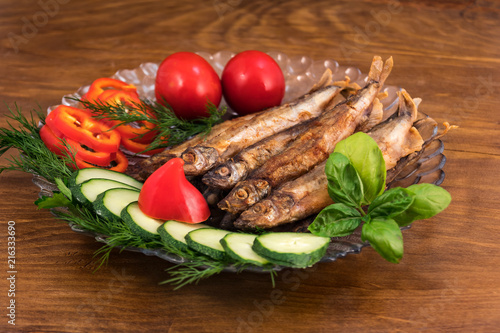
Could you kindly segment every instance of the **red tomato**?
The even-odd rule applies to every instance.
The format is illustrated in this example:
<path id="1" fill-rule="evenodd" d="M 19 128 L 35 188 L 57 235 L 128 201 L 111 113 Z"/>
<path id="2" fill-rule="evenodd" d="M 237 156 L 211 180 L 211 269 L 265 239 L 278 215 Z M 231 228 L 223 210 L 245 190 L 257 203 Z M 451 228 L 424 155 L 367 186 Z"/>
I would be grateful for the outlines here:
<path id="1" fill-rule="evenodd" d="M 265 53 L 258 51 L 251 50 L 242 52 L 233 57 L 226 65 L 222 74 L 222 86 L 224 96 L 229 106 L 240 115 L 250 114 L 268 108 L 280 105 L 285 92 L 285 81 L 284 76 L 279 66 L 274 59 Z"/>
<path id="2" fill-rule="evenodd" d="M 188 119 L 192 119 L 209 116 L 207 109 L 208 101 L 218 107 L 222 96 L 222 92 L 220 80 L 217 74 L 208 62 L 200 56 L 194 53 L 188 52 L 179 52 L 171 55 L 164 60 L 160 65 L 157 73 L 155 91 L 157 101 L 162 104 L 168 104 L 179 118 Z"/>

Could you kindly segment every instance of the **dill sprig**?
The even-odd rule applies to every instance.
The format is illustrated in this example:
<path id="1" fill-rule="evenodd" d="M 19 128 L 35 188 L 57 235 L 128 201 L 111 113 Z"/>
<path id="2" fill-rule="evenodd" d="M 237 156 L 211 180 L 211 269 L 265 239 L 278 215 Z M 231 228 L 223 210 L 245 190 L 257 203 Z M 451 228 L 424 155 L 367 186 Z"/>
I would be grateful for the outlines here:
<path id="1" fill-rule="evenodd" d="M 188 284 L 197 284 L 202 280 L 223 272 L 228 267 L 228 263 L 223 261 L 215 261 L 212 259 L 207 261 L 201 260 L 190 261 L 176 265 L 166 270 L 170 274 L 171 278 L 160 283 L 161 284 L 170 284 L 175 286 L 174 291 Z M 262 269 L 270 274 L 272 285 L 274 288 L 275 284 L 275 279 L 277 272 L 270 267 Z M 232 265 L 237 268 L 237 273 L 239 273 L 252 265 L 240 263 L 233 263 Z"/>
<path id="2" fill-rule="evenodd" d="M 98 119 L 106 119 L 119 122 L 114 127 L 122 125 L 144 121 L 154 124 L 158 133 L 153 141 L 149 146 L 147 150 L 151 150 L 171 146 L 182 142 L 194 135 L 201 133 L 206 136 L 214 125 L 222 121 L 222 116 L 226 113 L 226 108 L 217 109 L 213 104 L 209 103 L 206 108 L 210 116 L 191 120 L 179 119 L 170 108 L 160 104 L 146 100 L 139 102 L 131 101 L 126 103 L 117 102 L 89 101 L 78 99 L 72 99 L 81 103 L 83 107 L 92 111 L 94 117 Z"/>
<path id="3" fill-rule="evenodd" d="M 85 230 L 93 232 L 102 237 L 106 244 L 94 253 L 94 257 L 98 257 L 99 264 L 97 269 L 108 262 L 111 253 L 113 249 L 117 248 L 121 251 L 126 248 L 143 248 L 154 249 L 163 247 L 159 237 L 154 240 L 146 242 L 132 231 L 129 226 L 125 224 L 122 220 L 112 220 L 100 217 L 94 211 L 82 206 L 71 204 L 68 213 L 56 213 L 56 217 L 72 224 L 76 225 Z"/>
<path id="4" fill-rule="evenodd" d="M 237 268 L 238 272 L 249 266 L 248 264 L 235 263 L 228 259 L 218 261 L 189 249 L 182 250 L 166 244 L 159 238 L 146 242 L 133 232 L 122 220 L 108 220 L 97 215 L 94 210 L 79 205 L 72 198 L 70 190 L 64 185 L 64 180 L 68 179 L 74 172 L 67 166 L 74 162 L 74 155 L 69 146 L 67 156 L 62 158 L 53 153 L 46 147 L 39 134 L 40 124 L 45 125 L 45 116 L 41 110 L 34 109 L 27 118 L 23 115 L 20 109 L 16 104 L 15 111 L 9 108 L 10 113 L 7 117 L 17 122 L 17 127 L 8 122 L 8 128 L 0 128 L 0 156 L 13 148 L 20 151 L 21 156 L 8 159 L 10 165 L 0 167 L 0 172 L 7 170 L 16 170 L 39 175 L 58 186 L 60 192 L 54 192 L 52 197 L 44 196 L 35 202 L 39 208 L 51 209 L 58 219 L 101 237 L 105 244 L 94 253 L 98 260 L 97 269 L 108 262 L 111 252 L 115 249 L 122 251 L 128 248 L 159 249 L 170 255 L 176 255 L 186 262 L 166 269 L 172 278 L 162 282 L 175 285 L 176 289 L 191 283 L 195 283 L 221 272 L 230 265 Z M 203 124 L 193 123 L 185 125 L 192 130 L 183 136 L 189 136 L 199 133 L 207 133 L 213 124 L 219 121 L 223 113 L 214 109 L 212 116 L 204 120 Z M 180 126 L 168 133 L 169 137 L 177 137 L 175 133 L 186 131 L 186 127 L 181 126 L 174 121 L 172 126 Z M 131 121 L 146 120 L 137 115 L 126 119 Z M 276 272 L 270 269 L 273 286 Z M 115 106 L 123 111 L 123 106 Z M 158 121 L 165 118 L 159 117 Z"/>
<path id="5" fill-rule="evenodd" d="M 170 274 L 171 278 L 160 283 L 161 284 L 170 284 L 175 286 L 174 291 L 186 285 L 191 284 L 196 284 L 200 281 L 222 272 L 227 267 L 224 263 L 216 261 L 208 261 L 206 262 L 195 261 L 191 262 L 188 262 L 176 265 L 165 270 Z"/>
<path id="6" fill-rule="evenodd" d="M 0 156 L 13 148 L 18 150 L 22 154 L 18 157 L 7 158 L 9 165 L 5 166 L 0 166 L 0 173 L 6 170 L 14 170 L 37 174 L 52 182 L 56 178 L 62 178 L 69 177 L 73 171 L 66 165 L 71 163 L 70 155 L 62 159 L 48 150 L 39 135 L 39 121 L 44 125 L 45 117 L 41 110 L 34 109 L 27 118 L 15 103 L 15 111 L 8 107 L 10 113 L 7 117 L 17 122 L 19 126 L 17 127 L 8 122 L 8 128 L 0 128 Z"/>

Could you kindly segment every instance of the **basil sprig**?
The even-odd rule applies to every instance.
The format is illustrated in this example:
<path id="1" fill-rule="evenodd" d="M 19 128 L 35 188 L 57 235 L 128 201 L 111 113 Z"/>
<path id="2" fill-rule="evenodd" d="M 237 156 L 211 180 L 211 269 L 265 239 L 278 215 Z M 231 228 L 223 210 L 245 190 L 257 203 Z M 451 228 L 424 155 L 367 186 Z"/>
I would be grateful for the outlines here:
<path id="1" fill-rule="evenodd" d="M 451 196 L 444 188 L 431 184 L 420 184 L 412 185 L 406 188 L 397 187 L 385 191 L 386 185 L 386 175 L 385 162 L 381 151 L 375 141 L 369 135 L 359 132 L 338 143 L 334 151 L 326 162 L 325 171 L 328 181 L 328 190 L 330 197 L 336 202 L 321 211 L 308 229 L 312 233 L 319 236 L 338 237 L 349 235 L 362 224 L 362 240 L 367 241 L 382 257 L 391 262 L 398 263 L 403 255 L 403 240 L 400 228 L 408 225 L 417 220 L 429 218 L 444 210 L 451 203 Z"/>

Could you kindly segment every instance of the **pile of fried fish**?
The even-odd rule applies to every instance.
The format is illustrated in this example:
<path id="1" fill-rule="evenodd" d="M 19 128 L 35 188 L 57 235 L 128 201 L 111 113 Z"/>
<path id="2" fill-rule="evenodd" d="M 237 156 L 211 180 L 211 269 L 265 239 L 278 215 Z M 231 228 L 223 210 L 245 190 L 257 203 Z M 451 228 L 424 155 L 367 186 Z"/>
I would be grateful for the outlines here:
<path id="1" fill-rule="evenodd" d="M 424 140 L 416 125 L 419 113 L 417 109 L 420 99 L 414 99 L 402 88 L 398 93 L 398 107 L 391 113 L 385 112 L 381 101 L 386 95 L 383 91 L 384 84 L 393 66 L 392 57 L 385 61 L 375 55 L 364 88 L 349 82 L 349 78 L 339 82 L 332 82 L 332 73 L 328 69 L 318 83 L 305 95 L 289 103 L 252 114 L 228 120 L 213 127 L 209 135 L 199 135 L 139 162 L 130 169 L 129 174 L 142 181 L 169 160 L 178 157 L 183 158 L 185 174 L 204 194 L 212 208 L 212 216 L 209 223 L 225 229 L 273 229 L 310 223 L 313 217 L 332 202 L 327 190 L 327 180 L 324 170 L 326 161 L 338 142 L 359 131 L 365 132 L 376 141 L 383 154 L 388 172 L 388 181 L 396 175 L 401 166 L 403 160 L 407 163 L 417 156 L 428 142 Z"/>

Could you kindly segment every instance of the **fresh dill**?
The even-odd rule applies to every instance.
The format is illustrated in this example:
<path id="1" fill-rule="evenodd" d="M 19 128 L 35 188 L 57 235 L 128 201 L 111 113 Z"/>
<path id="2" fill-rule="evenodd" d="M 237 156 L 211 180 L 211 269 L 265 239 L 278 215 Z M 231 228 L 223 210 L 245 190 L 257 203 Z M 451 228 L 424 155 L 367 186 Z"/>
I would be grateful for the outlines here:
<path id="1" fill-rule="evenodd" d="M 217 109 L 213 104 L 208 104 L 207 109 L 210 116 L 191 120 L 179 119 L 171 109 L 160 104 L 144 100 L 140 102 L 131 101 L 126 104 L 118 102 L 89 101 L 78 99 L 73 99 L 82 104 L 83 107 L 91 110 L 95 118 L 112 120 L 119 122 L 115 126 L 146 121 L 155 125 L 154 131 L 158 132 L 153 141 L 149 146 L 147 150 L 162 148 L 180 143 L 192 136 L 198 134 L 207 135 L 214 125 L 222 121 L 222 118 L 226 111 L 226 108 Z"/>
<path id="2" fill-rule="evenodd" d="M 6 170 L 14 170 L 37 174 L 45 178 L 50 181 L 54 181 L 55 178 L 62 178 L 69 177 L 73 171 L 67 166 L 71 163 L 70 157 L 61 159 L 51 152 L 50 152 L 41 139 L 39 133 L 39 123 L 44 124 L 45 116 L 40 110 L 34 109 L 27 118 L 16 104 L 15 104 L 15 111 L 8 107 L 10 113 L 7 117 L 17 122 L 19 126 L 18 128 L 9 122 L 7 128 L 0 128 L 0 156 L 12 149 L 17 149 L 22 155 L 6 159 L 10 164 L 6 166 L 0 166 L 0 173 Z"/>
<path id="3" fill-rule="evenodd" d="M 78 204 L 72 199 L 71 191 L 66 187 L 65 182 L 73 173 L 70 167 L 74 161 L 74 155 L 69 146 L 67 156 L 62 158 L 53 153 L 46 147 L 39 134 L 40 126 L 45 124 L 45 116 L 41 110 L 34 109 L 27 118 L 16 104 L 14 110 L 8 108 L 10 113 L 7 117 L 16 122 L 17 126 L 8 122 L 8 128 L 0 128 L 0 157 L 11 149 L 17 149 L 21 156 L 8 158 L 9 165 L 0 167 L 0 173 L 5 170 L 16 170 L 39 175 L 58 186 L 60 191 L 53 192 L 52 197 L 44 196 L 34 203 L 41 209 L 50 209 L 58 219 L 99 236 L 106 243 L 100 249 L 95 252 L 98 262 L 97 270 L 108 261 L 113 249 L 123 250 L 129 248 L 135 248 L 161 250 L 170 255 L 176 255 L 185 262 L 166 269 L 171 278 L 162 282 L 175 285 L 177 289 L 188 284 L 195 283 L 222 272 L 229 266 L 233 266 L 239 272 L 248 267 L 248 264 L 235 263 L 228 259 L 216 260 L 189 249 L 182 250 L 166 244 L 159 238 L 146 242 L 137 235 L 121 220 L 111 220 L 100 217 L 93 210 Z M 202 120 L 192 121 L 186 121 L 176 118 L 170 110 L 160 105 L 146 104 L 158 113 L 158 119 L 152 118 L 145 118 L 142 112 L 126 111 L 123 105 L 107 105 L 102 113 L 102 117 L 109 117 L 107 112 L 118 111 L 117 115 L 112 119 L 124 122 L 131 122 L 146 120 L 155 123 L 162 130 L 158 136 L 156 145 L 165 144 L 160 138 L 169 137 L 168 144 L 173 144 L 184 140 L 188 137 L 198 133 L 208 133 L 213 125 L 220 121 L 225 111 L 218 111 L 215 107 L 209 108 L 211 116 Z M 274 278 L 276 271 L 269 269 L 274 287 Z M 91 104 L 84 105 L 92 110 Z M 138 108 L 145 107 L 142 103 Z M 156 146 L 153 142 L 152 149 Z"/>
<path id="4" fill-rule="evenodd" d="M 98 264 L 96 270 L 100 268 L 107 263 L 113 250 L 117 248 L 120 252 L 125 249 L 135 248 L 157 250 L 162 250 L 167 254 L 176 256 L 184 262 L 166 269 L 171 278 L 159 283 L 175 285 L 175 290 L 189 284 L 196 284 L 202 280 L 222 272 L 228 267 L 233 266 L 238 273 L 252 265 L 241 263 L 237 263 L 227 258 L 220 260 L 216 260 L 190 249 L 181 249 L 161 241 L 160 237 L 147 242 L 135 233 L 122 220 L 110 220 L 99 216 L 92 210 L 63 198 L 64 187 L 59 179 L 57 182 L 62 192 L 54 192 L 53 197 L 44 197 L 36 201 L 39 208 L 48 208 L 52 209 L 57 206 L 65 206 L 66 210 L 60 210 L 54 211 L 57 218 L 62 220 L 71 225 L 76 225 L 83 230 L 93 232 L 106 243 L 93 254 Z M 277 273 L 270 267 L 265 267 L 264 271 L 268 270 L 271 275 L 271 279 L 274 287 L 274 277 Z"/>
<path id="5" fill-rule="evenodd" d="M 199 281 L 220 273 L 226 268 L 226 265 L 223 263 L 215 261 L 211 261 L 204 263 L 197 261 L 193 262 L 188 262 L 177 265 L 165 270 L 170 274 L 171 278 L 160 283 L 161 284 L 171 284 L 175 286 L 174 291 L 186 285 L 191 284 L 198 284 Z"/>

